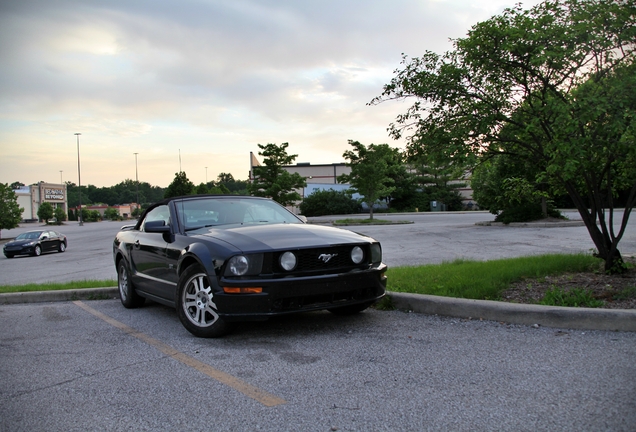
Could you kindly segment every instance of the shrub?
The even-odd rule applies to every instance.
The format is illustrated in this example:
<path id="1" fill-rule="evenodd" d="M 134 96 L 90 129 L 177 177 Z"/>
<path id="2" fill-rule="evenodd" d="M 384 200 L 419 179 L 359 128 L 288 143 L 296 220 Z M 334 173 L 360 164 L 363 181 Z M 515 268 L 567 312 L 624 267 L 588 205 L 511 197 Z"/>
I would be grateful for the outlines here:
<path id="1" fill-rule="evenodd" d="M 350 194 L 345 191 L 337 191 L 330 189 L 314 192 L 303 200 L 299 207 L 302 214 L 306 216 L 314 216 L 357 213 L 361 212 L 361 204 L 352 198 Z"/>

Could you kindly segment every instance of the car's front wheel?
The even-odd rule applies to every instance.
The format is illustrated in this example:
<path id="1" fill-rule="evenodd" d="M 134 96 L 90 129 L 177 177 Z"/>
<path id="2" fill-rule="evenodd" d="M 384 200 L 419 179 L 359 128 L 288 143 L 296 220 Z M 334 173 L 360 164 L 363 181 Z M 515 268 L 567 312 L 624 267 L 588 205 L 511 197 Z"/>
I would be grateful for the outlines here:
<path id="1" fill-rule="evenodd" d="M 177 298 L 177 313 L 180 320 L 186 329 L 194 335 L 199 337 L 210 338 L 220 337 L 228 333 L 231 329 L 231 325 L 223 320 L 219 315 L 214 301 L 212 289 L 206 272 L 199 265 L 192 265 L 185 270 L 179 278 Z"/>
<path id="2" fill-rule="evenodd" d="M 118 287 L 120 296 L 120 300 L 124 307 L 129 308 L 136 308 L 142 306 L 145 302 L 145 298 L 138 295 L 135 290 L 132 281 L 131 281 L 129 272 L 124 259 L 121 258 L 117 266 L 118 282 Z"/>
<path id="3" fill-rule="evenodd" d="M 64 242 L 60 242 L 58 248 L 58 252 L 63 253 L 61 252 L 65 252 L 66 248 L 66 244 Z"/>
<path id="4" fill-rule="evenodd" d="M 42 249 L 40 245 L 36 245 L 34 248 L 33 253 L 34 256 L 40 256 L 42 252 Z"/>

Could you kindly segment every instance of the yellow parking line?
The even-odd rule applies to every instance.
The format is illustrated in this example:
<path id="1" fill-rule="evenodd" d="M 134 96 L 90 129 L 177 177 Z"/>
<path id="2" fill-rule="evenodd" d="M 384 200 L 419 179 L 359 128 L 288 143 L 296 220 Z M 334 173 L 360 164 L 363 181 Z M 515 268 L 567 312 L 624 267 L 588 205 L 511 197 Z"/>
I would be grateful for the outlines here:
<path id="1" fill-rule="evenodd" d="M 132 328 L 90 307 L 81 301 L 74 301 L 73 303 L 95 316 L 130 335 L 141 340 L 154 347 L 166 355 L 171 357 L 180 362 L 199 371 L 223 384 L 227 385 L 262 404 L 269 407 L 287 403 L 286 401 L 249 384 L 233 376 L 220 371 L 190 356 L 181 352 L 162 342 Z"/>

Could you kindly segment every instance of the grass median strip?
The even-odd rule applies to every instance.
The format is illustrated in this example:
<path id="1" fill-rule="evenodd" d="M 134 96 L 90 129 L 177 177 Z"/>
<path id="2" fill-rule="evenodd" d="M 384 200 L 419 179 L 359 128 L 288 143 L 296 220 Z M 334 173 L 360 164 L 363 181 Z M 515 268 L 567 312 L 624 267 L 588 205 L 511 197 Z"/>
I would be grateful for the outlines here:
<path id="1" fill-rule="evenodd" d="M 538 278 L 571 272 L 598 271 L 600 261 L 589 254 L 550 254 L 526 257 L 486 261 L 477 261 L 459 260 L 437 264 L 416 266 L 390 267 L 387 273 L 388 279 L 388 290 L 396 292 L 437 295 L 442 296 L 475 299 L 498 300 L 501 292 L 512 283 L 527 278 Z M 118 286 L 116 280 L 89 280 L 64 283 L 14 285 L 0 286 L 0 293 L 59 290 L 87 288 L 112 287 Z"/>
<path id="2" fill-rule="evenodd" d="M 60 283 L 52 283 L 34 284 L 36 283 L 17 285 L 0 285 L 0 293 L 32 292 L 33 291 L 51 291 L 64 290 L 79 289 L 94 288 L 113 287 L 117 286 L 117 280 L 83 280 L 81 281 L 76 281 Z"/>
<path id="3" fill-rule="evenodd" d="M 545 255 L 486 261 L 476 261 L 460 260 L 439 264 L 419 266 L 391 267 L 387 272 L 388 280 L 388 290 L 398 292 L 484 300 L 498 300 L 502 291 L 506 289 L 511 283 L 527 278 L 537 278 L 564 273 L 592 271 L 599 268 L 599 260 L 590 255 L 584 254 L 552 254 Z"/>

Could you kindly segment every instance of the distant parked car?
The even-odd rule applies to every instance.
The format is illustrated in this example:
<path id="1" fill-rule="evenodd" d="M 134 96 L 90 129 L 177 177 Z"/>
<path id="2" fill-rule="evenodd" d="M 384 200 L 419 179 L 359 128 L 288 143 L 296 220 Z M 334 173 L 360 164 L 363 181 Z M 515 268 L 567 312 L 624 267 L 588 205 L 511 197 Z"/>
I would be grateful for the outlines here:
<path id="1" fill-rule="evenodd" d="M 4 255 L 8 258 L 12 258 L 16 255 L 28 255 L 38 256 L 46 252 L 65 252 L 68 244 L 67 239 L 65 235 L 55 231 L 45 230 L 35 230 L 20 234 L 12 241 L 5 243 L 3 249 Z"/>
<path id="2" fill-rule="evenodd" d="M 114 240 L 113 250 L 121 302 L 127 308 L 139 307 L 148 299 L 176 308 L 178 317 L 187 330 L 198 337 L 218 337 L 228 332 L 235 321 L 263 320 L 276 315 L 325 309 L 337 314 L 354 314 L 360 312 L 385 295 L 387 266 L 382 262 L 381 245 L 372 238 L 343 229 L 306 224 L 303 220 L 272 200 L 246 196 L 199 195 L 166 199 L 148 208 L 135 225 L 123 227 Z"/>

